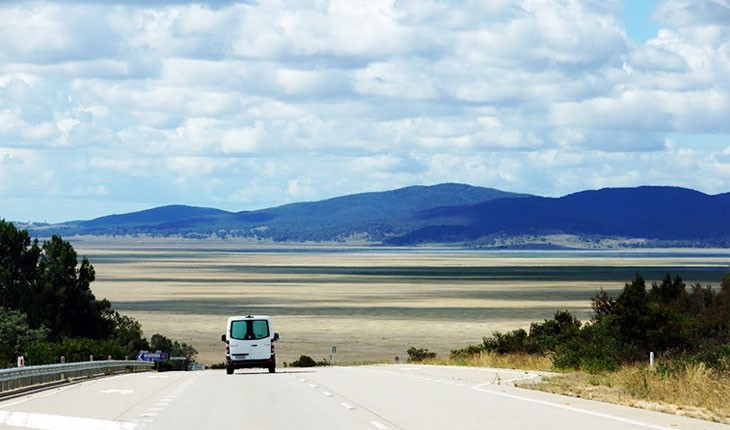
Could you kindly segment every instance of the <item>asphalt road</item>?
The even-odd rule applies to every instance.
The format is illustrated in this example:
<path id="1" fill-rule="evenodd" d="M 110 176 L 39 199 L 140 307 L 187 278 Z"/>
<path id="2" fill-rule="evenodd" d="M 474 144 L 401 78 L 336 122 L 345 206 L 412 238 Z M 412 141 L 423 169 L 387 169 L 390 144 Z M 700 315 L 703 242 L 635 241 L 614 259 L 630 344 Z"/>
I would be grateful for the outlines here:
<path id="1" fill-rule="evenodd" d="M 386 365 L 374 366 L 301 369 L 281 369 L 275 374 L 257 370 L 239 370 L 229 377 L 224 370 L 191 372 L 144 373 L 99 379 L 0 402 L 0 428 L 7 429 L 101 430 L 210 429 L 553 429 L 567 430 L 664 429 L 669 430 L 730 429 L 728 426 L 670 415 L 515 388 L 512 381 L 534 378 L 538 375 L 516 371 L 442 367 L 438 366 Z"/>

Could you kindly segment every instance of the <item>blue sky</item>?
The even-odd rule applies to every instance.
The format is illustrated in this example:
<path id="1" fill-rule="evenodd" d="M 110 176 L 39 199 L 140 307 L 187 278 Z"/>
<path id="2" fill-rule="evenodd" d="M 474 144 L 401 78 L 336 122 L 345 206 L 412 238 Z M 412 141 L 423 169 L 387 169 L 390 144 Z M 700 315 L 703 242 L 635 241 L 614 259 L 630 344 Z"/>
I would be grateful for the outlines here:
<path id="1" fill-rule="evenodd" d="M 623 16 L 625 28 L 628 38 L 635 43 L 640 44 L 646 43 L 649 40 L 655 38 L 660 27 L 656 21 L 652 17 L 652 15 L 659 5 L 659 0 L 623 0 Z"/>
<path id="2" fill-rule="evenodd" d="M 368 0 L 290 0 L 233 2 L 49 0 L 0 2 L 0 218 L 18 221 L 58 221 L 89 218 L 171 204 L 185 204 L 237 211 L 419 184 L 456 182 L 556 197 L 584 189 L 652 184 L 682 186 L 713 194 L 730 190 L 730 0 L 583 1 L 573 0 Z"/>

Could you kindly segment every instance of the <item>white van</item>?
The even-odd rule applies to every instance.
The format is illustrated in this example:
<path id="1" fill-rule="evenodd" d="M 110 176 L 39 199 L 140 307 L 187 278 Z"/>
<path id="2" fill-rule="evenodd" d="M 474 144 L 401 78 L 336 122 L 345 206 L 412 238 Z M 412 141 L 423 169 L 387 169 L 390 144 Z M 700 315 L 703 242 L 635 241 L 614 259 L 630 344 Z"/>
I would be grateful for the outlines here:
<path id="1" fill-rule="evenodd" d="M 270 316 L 236 316 L 228 318 L 226 333 L 221 336 L 221 340 L 226 343 L 226 374 L 233 374 L 235 369 L 244 368 L 267 368 L 270 373 L 274 373 L 276 367 L 274 342 L 279 339 L 278 333 L 273 333 Z"/>

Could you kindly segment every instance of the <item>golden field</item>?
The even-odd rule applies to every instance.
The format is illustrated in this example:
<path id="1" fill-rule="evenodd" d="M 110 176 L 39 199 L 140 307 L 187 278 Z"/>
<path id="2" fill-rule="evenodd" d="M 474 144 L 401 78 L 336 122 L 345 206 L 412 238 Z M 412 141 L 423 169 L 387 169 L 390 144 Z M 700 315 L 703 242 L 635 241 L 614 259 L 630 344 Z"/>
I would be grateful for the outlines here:
<path id="1" fill-rule="evenodd" d="M 606 254 L 598 257 L 558 253 L 498 253 L 414 250 L 265 247 L 225 242 L 137 239 L 104 240 L 77 238 L 70 240 L 80 255 L 87 255 L 96 270 L 97 280 L 91 285 L 97 298 L 108 298 L 119 311 L 140 321 L 147 336 L 157 333 L 194 345 L 199 351 L 198 361 L 210 364 L 223 361 L 223 347 L 220 339 L 228 315 L 265 314 L 273 316 L 274 328 L 282 337 L 276 349 L 280 366 L 305 354 L 317 359 L 329 358 L 332 345 L 337 347 L 335 363 L 386 362 L 405 356 L 410 345 L 428 349 L 446 357 L 451 349 L 477 343 L 496 330 L 507 331 L 550 317 L 558 310 L 567 309 L 584 321 L 590 317 L 590 299 L 600 287 L 615 292 L 632 277 L 636 267 L 713 264 L 726 265 L 727 255 L 713 258 L 685 256 L 658 260 L 650 255 L 631 258 Z M 608 267 L 618 279 L 602 280 Z"/>

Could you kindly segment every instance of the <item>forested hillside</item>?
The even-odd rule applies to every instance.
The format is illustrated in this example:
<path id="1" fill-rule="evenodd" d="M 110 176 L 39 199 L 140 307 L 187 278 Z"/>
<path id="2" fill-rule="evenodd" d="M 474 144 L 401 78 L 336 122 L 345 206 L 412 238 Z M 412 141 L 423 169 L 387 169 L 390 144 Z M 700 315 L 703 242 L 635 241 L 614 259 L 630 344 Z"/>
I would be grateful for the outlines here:
<path id="1" fill-rule="evenodd" d="M 443 184 L 432 186 L 414 186 L 391 191 L 350 195 L 316 202 L 297 203 L 255 211 L 229 212 L 216 209 L 184 206 L 168 206 L 132 213 L 48 226 L 30 226 L 31 233 L 47 238 L 54 234 L 73 235 L 131 235 L 176 236 L 191 238 L 237 238 L 289 243 L 309 242 L 352 243 L 402 246 L 444 244 L 477 247 L 601 246 L 601 241 L 611 240 L 624 246 L 730 246 L 730 194 L 708 195 L 697 191 L 672 187 L 647 187 L 592 190 L 555 198 L 524 195 L 460 184 Z M 554 241 L 559 235 L 572 238 L 567 244 Z"/>

